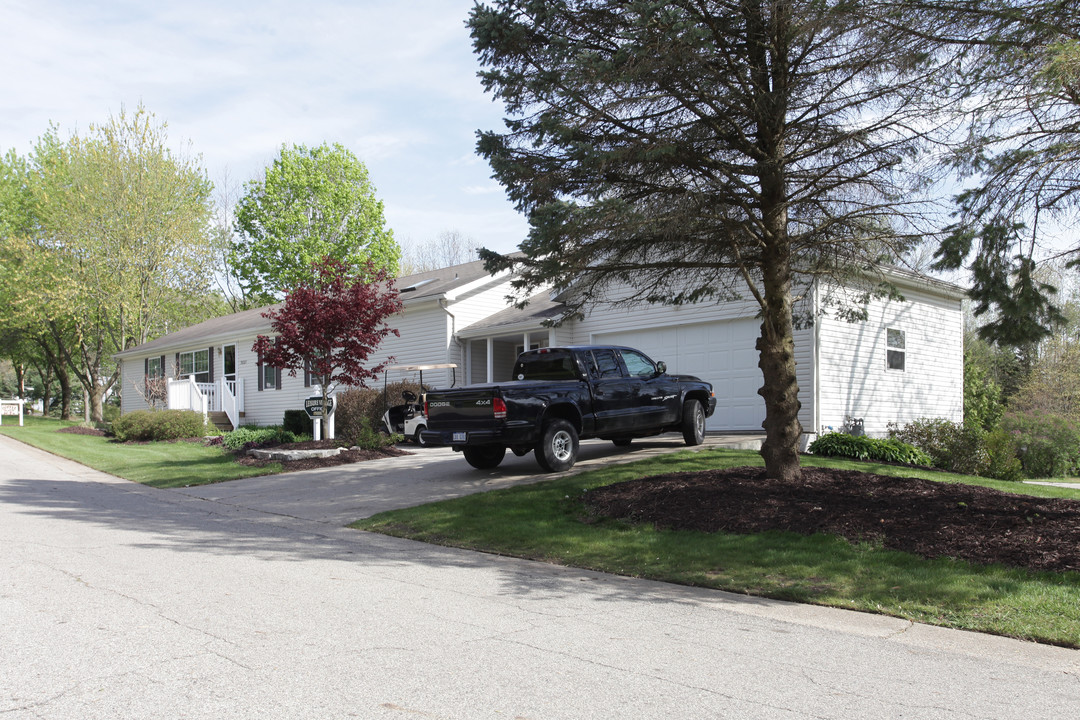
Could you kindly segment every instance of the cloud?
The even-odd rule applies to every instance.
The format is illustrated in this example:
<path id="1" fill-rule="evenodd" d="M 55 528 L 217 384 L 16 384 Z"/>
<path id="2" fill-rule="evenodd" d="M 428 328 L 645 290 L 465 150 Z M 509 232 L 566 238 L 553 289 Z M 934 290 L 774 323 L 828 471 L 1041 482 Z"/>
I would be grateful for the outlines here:
<path id="1" fill-rule="evenodd" d="M 395 209 L 394 230 L 420 236 L 467 225 L 480 243 L 486 235 L 520 238 L 522 222 L 490 179 L 490 169 L 474 155 L 476 129 L 501 127 L 499 106 L 483 93 L 465 22 L 473 0 L 414 0 L 393 4 L 375 0 L 311 0 L 305 3 L 245 0 L 223 3 L 204 0 L 153 3 L 113 0 L 91 3 L 55 0 L 37 0 L 33 3 L 4 2 L 0 41 L 0 65 L 13 70 L 0 75 L 0 147 L 26 152 L 53 121 L 67 134 L 141 103 L 169 124 L 169 137 L 178 146 L 188 139 L 213 180 L 228 174 L 234 183 L 257 177 L 285 143 L 340 142 L 366 161 L 379 194 Z"/>

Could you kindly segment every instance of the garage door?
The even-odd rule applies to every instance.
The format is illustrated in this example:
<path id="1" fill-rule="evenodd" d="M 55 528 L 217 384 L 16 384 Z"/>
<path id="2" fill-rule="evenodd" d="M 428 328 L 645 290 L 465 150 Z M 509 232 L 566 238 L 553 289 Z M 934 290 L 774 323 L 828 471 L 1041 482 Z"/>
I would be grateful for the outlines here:
<path id="1" fill-rule="evenodd" d="M 755 344 L 760 331 L 760 322 L 755 320 L 728 321 L 639 330 L 593 334 L 593 343 L 623 345 L 639 349 L 655 360 L 664 360 L 670 373 L 694 375 L 712 383 L 717 400 L 717 410 L 707 423 L 707 429 L 717 431 L 752 430 L 760 431 L 765 416 L 764 401 L 757 392 L 763 383 Z"/>

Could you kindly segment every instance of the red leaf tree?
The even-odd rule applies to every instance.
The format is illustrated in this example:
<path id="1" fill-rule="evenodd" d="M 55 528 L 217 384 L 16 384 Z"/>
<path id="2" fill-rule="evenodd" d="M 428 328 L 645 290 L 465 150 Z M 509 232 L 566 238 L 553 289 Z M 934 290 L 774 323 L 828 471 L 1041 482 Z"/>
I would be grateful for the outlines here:
<path id="1" fill-rule="evenodd" d="M 400 335 L 386 320 L 402 308 L 396 289 L 385 271 L 375 268 L 371 263 L 359 273 L 352 273 L 345 264 L 328 256 L 312 264 L 313 278 L 290 291 L 281 306 L 262 314 L 269 319 L 276 337 L 258 336 L 253 348 L 264 364 L 288 370 L 291 377 L 305 367 L 320 380 L 324 408 L 330 393 L 339 385 L 366 387 L 366 380 L 376 379 L 386 363 L 367 368 L 365 362 L 389 334 Z M 323 417 L 324 437 L 328 421 Z"/>

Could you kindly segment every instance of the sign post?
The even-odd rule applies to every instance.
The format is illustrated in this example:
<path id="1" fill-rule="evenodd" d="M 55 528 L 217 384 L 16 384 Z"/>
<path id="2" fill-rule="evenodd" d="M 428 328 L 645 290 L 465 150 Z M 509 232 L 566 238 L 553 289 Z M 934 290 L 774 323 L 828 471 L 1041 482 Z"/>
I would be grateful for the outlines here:
<path id="1" fill-rule="evenodd" d="M 327 425 L 328 435 L 328 439 L 334 439 L 334 396 L 328 397 L 325 409 L 323 406 L 323 397 L 320 395 L 306 398 L 304 402 L 304 410 L 313 423 L 313 439 L 317 441 L 321 439 L 321 421 L 324 416 L 328 418 Z"/>
<path id="2" fill-rule="evenodd" d="M 2 424 L 2 419 L 4 415 L 18 416 L 18 423 L 20 427 L 23 426 L 23 414 L 25 401 L 22 399 L 13 399 L 11 400 L 0 400 L 0 424 Z"/>

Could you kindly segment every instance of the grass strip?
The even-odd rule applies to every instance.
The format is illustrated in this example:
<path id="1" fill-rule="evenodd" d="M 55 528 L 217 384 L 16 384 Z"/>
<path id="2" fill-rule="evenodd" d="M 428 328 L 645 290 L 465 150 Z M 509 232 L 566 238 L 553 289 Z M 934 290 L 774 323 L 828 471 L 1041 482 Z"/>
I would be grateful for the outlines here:
<path id="1" fill-rule="evenodd" d="M 120 443 L 99 436 L 59 433 L 59 429 L 81 423 L 37 417 L 26 417 L 23 428 L 13 424 L 0 426 L 0 432 L 17 440 L 100 471 L 157 488 L 171 488 L 209 484 L 242 478 L 282 472 L 280 463 L 261 467 L 244 466 L 234 462 L 231 456 L 218 447 L 205 446 L 200 443 L 179 441 L 174 442 Z"/>
<path id="2" fill-rule="evenodd" d="M 650 525 L 589 517 L 580 496 L 590 488 L 657 474 L 763 464 L 757 452 L 718 450 L 681 453 L 592 471 L 572 476 L 384 513 L 354 523 L 351 527 L 438 544 L 537 560 L 612 573 L 792 601 L 878 613 L 941 626 L 979 631 L 1072 647 L 1080 647 L 1080 574 L 1037 572 L 999 566 L 984 566 L 945 558 L 930 560 L 867 543 L 852 543 L 832 535 L 807 536 L 777 531 L 751 535 L 657 530 Z M 1026 495 L 1080 499 L 1080 490 L 1018 484 L 901 467 L 828 458 L 805 457 L 804 464 L 942 481 L 977 484 Z"/>

